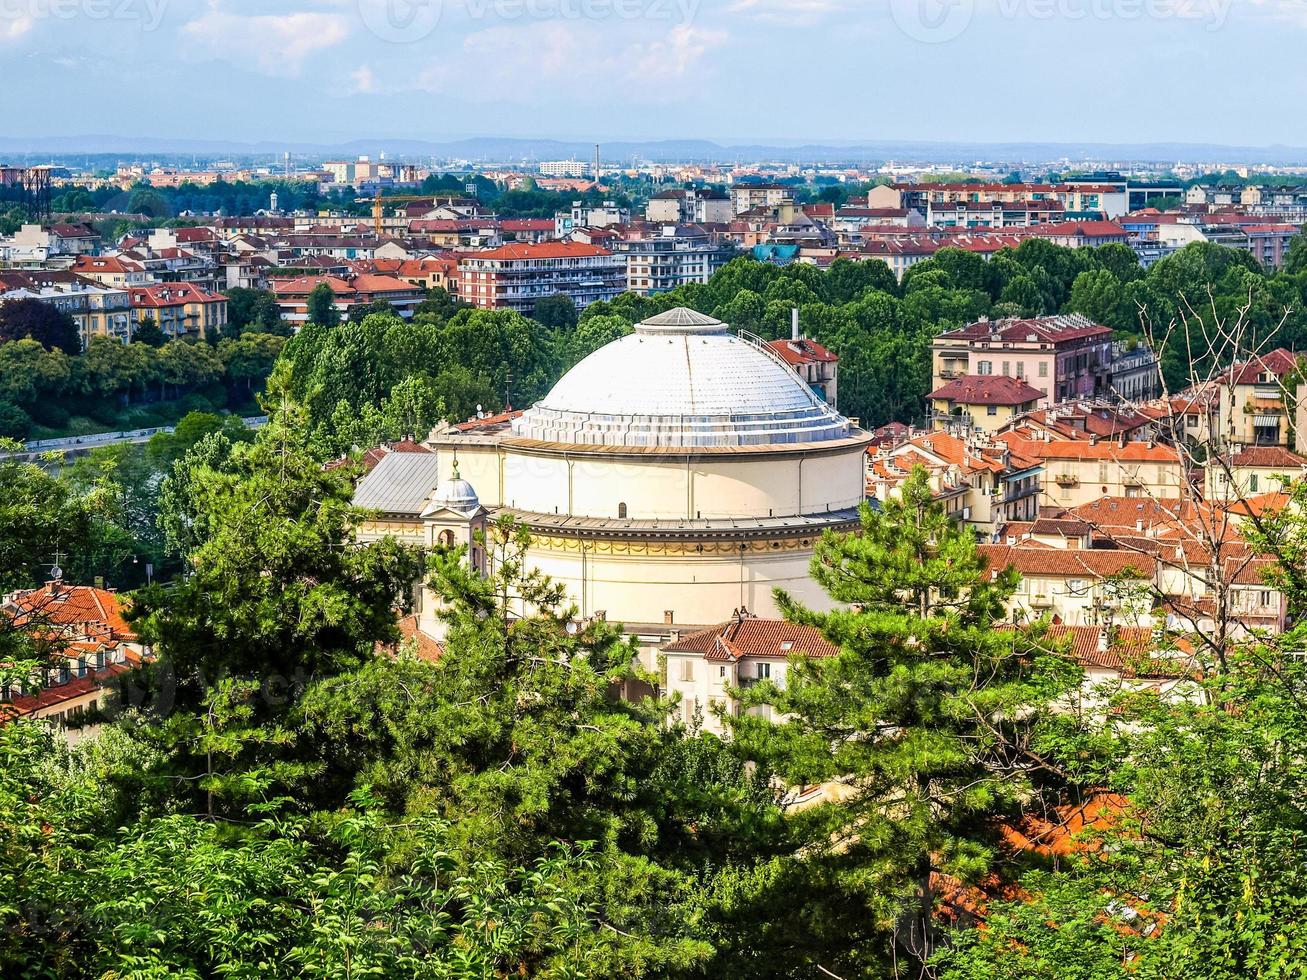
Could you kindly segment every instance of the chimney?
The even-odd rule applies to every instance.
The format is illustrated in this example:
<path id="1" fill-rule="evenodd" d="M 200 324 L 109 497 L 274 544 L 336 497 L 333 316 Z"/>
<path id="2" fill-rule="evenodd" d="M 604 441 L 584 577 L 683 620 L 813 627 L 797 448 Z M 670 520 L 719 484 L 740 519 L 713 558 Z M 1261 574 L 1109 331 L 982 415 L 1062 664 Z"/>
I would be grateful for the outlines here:
<path id="1" fill-rule="evenodd" d="M 1099 633 L 1098 642 L 1098 649 L 1100 653 L 1106 653 L 1109 647 L 1109 632 L 1107 628 L 1102 628 Z"/>
<path id="2" fill-rule="evenodd" d="M 798 307 L 792 308 L 792 341 L 797 342 L 801 339 L 800 326 L 800 312 Z"/>

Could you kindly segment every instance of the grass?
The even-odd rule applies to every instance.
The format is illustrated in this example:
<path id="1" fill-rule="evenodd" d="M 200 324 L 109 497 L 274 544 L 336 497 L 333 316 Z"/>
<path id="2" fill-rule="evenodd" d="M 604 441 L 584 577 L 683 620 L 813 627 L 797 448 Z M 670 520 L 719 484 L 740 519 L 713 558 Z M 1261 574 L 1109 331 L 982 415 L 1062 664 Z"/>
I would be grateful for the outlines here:
<path id="1" fill-rule="evenodd" d="M 197 405 L 193 399 L 178 399 L 167 401 L 129 406 L 116 413 L 110 422 L 82 415 L 72 416 L 66 425 L 59 427 L 33 425 L 27 439 L 31 441 L 87 436 L 102 433 L 172 426 L 191 411 L 206 410 L 204 405 Z M 244 417 L 262 414 L 258 404 L 251 398 L 242 403 L 228 406 L 224 411 Z"/>

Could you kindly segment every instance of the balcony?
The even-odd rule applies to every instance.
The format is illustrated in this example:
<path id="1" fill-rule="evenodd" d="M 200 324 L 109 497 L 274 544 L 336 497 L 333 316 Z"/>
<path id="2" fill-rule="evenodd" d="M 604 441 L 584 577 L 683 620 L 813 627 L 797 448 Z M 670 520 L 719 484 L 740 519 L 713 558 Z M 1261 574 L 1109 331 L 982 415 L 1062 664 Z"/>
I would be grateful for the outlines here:
<path id="1" fill-rule="evenodd" d="M 1030 604 L 1033 608 L 1050 608 L 1053 604 L 1052 598 L 1048 595 L 1040 594 L 1031 597 Z"/>
<path id="2" fill-rule="evenodd" d="M 1071 474 L 1061 474 L 1054 477 L 1054 481 L 1058 486 L 1066 488 L 1073 488 L 1079 486 L 1081 481 L 1078 476 Z"/>

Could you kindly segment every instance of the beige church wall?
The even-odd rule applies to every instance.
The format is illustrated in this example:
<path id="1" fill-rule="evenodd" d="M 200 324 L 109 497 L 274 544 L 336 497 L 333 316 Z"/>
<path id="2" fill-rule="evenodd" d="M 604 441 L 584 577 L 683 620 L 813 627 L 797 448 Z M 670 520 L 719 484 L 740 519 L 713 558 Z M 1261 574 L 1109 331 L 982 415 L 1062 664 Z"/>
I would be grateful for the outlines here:
<path id="1" fill-rule="evenodd" d="M 458 452 L 460 475 L 475 487 L 484 506 L 503 506 L 539 513 L 617 519 L 624 503 L 629 519 L 666 520 L 785 517 L 856 507 L 862 498 L 864 463 L 860 447 L 837 454 L 802 457 L 736 455 L 693 459 L 666 457 L 655 459 L 537 455 L 504 450 L 502 457 L 490 447 L 469 447 Z M 442 480 L 452 474 L 453 451 L 440 448 Z"/>
<path id="2" fill-rule="evenodd" d="M 650 545 L 648 554 L 611 554 L 608 542 L 585 542 L 584 558 L 575 538 L 567 542 L 572 547 L 560 547 L 561 539 L 551 539 L 552 544 L 536 541 L 529 556 L 530 563 L 565 585 L 584 617 L 603 612 L 609 621 L 631 624 L 665 624 L 669 612 L 674 626 L 705 626 L 725 621 L 741 605 L 764 617 L 779 617 L 772 591 L 779 586 L 818 608 L 830 608 L 830 601 L 809 576 L 813 539 L 804 548 L 794 541 L 773 552 L 765 549 L 768 542 L 756 542 L 742 557 L 736 543 L 706 544 L 706 549 L 721 549 L 717 554 L 667 554 L 659 544 Z M 645 551 L 644 546 L 617 544 L 615 549 Z"/>
<path id="3" fill-rule="evenodd" d="M 497 447 L 489 445 L 468 445 L 458 447 L 457 455 L 451 448 L 442 446 L 437 449 L 439 478 L 442 483 L 451 479 L 456 454 L 461 479 L 468 481 L 474 487 L 483 506 L 491 508 L 501 506 L 502 486 L 500 453 Z"/>

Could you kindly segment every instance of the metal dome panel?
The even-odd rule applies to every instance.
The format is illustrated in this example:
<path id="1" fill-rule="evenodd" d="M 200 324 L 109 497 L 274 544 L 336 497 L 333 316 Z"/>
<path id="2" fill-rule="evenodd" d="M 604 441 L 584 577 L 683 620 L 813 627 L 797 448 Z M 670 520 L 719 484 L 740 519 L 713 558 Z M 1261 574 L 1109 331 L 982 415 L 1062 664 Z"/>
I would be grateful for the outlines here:
<path id="1" fill-rule="evenodd" d="M 590 445 L 685 448 L 822 442 L 849 436 L 854 426 L 818 396 L 766 345 L 749 335 L 731 335 L 724 323 L 689 310 L 678 308 L 638 325 L 635 333 L 604 346 L 570 370 L 546 397 L 512 424 L 514 435 L 543 441 Z"/>

